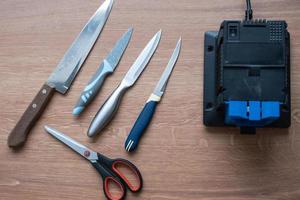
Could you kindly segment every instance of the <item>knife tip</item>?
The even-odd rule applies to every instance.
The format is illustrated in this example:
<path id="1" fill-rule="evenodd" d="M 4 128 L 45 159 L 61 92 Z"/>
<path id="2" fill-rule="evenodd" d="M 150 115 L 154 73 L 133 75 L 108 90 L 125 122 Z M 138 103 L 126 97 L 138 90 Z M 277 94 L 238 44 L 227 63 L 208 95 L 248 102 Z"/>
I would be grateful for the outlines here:
<path id="1" fill-rule="evenodd" d="M 177 43 L 178 48 L 181 48 L 182 40 L 182 38 L 181 35 Z"/>
<path id="2" fill-rule="evenodd" d="M 154 38 L 158 38 L 160 40 L 162 32 L 162 29 L 161 29 L 155 34 Z"/>
<path id="3" fill-rule="evenodd" d="M 44 126 L 45 131 L 50 132 L 51 128 L 47 125 Z"/>
<path id="4" fill-rule="evenodd" d="M 125 34 L 126 36 L 127 34 L 130 39 L 131 37 L 133 32 L 133 28 L 131 27 L 130 27 Z"/>

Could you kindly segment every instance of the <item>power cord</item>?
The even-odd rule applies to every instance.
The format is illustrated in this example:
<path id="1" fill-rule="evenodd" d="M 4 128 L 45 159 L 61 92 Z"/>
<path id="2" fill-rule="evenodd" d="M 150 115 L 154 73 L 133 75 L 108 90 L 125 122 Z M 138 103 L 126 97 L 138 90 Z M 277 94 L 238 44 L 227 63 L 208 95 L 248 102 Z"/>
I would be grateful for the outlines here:
<path id="1" fill-rule="evenodd" d="M 253 18 L 253 12 L 251 4 L 251 0 L 246 0 L 247 8 L 245 12 L 245 20 L 247 21 L 251 21 Z"/>

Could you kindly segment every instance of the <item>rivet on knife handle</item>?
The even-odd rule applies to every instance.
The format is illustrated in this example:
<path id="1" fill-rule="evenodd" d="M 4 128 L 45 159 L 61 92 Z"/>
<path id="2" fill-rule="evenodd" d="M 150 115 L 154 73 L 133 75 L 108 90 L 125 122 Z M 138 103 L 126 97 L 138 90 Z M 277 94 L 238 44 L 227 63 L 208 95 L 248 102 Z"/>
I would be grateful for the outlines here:
<path id="1" fill-rule="evenodd" d="M 20 146 L 24 144 L 30 131 L 34 124 L 39 118 L 40 116 L 43 112 L 54 93 L 55 89 L 50 87 L 49 86 L 45 84 L 40 90 L 21 118 L 15 127 L 12 131 L 8 138 L 8 146 L 11 147 L 16 147 Z"/>

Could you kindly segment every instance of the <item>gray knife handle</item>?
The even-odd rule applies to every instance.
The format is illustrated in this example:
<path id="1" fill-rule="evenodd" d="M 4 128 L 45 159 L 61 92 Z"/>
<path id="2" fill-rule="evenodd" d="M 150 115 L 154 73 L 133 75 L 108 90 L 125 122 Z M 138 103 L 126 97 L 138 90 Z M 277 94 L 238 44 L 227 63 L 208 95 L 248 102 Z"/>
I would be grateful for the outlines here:
<path id="1" fill-rule="evenodd" d="M 87 134 L 90 138 L 98 134 L 107 125 L 112 119 L 116 113 L 120 104 L 122 98 L 126 91 L 130 86 L 126 81 L 122 81 L 120 85 L 118 87 L 106 101 L 102 106 L 92 121 Z"/>
<path id="2" fill-rule="evenodd" d="M 113 72 L 113 69 L 106 59 L 104 60 L 85 88 L 81 94 L 73 110 L 73 115 L 77 116 L 81 114 L 85 108 L 86 107 L 92 102 L 100 90 L 103 83 L 106 77 Z"/>

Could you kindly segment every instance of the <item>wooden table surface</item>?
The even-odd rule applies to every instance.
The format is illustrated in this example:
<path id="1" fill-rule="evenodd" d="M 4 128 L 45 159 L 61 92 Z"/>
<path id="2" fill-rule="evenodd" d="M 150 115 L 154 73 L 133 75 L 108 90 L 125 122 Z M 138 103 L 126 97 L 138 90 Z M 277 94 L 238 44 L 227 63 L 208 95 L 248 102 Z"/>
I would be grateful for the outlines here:
<path id="1" fill-rule="evenodd" d="M 96 171 L 82 158 L 43 131 L 43 126 L 47 124 L 66 133 L 82 143 L 110 157 L 122 157 L 132 160 L 140 169 L 144 178 L 144 189 L 139 195 L 128 194 L 128 199 L 162 200 L 176 200 L 300 200 L 300 68 L 300 2 L 296 0 L 254 0 L 253 5 L 255 18 L 284 19 L 288 22 L 291 35 L 292 53 L 292 127 L 288 130 L 263 129 L 255 135 L 240 135 L 238 129 L 218 128 L 206 129 L 202 123 L 203 67 L 203 33 L 208 30 L 217 30 L 223 19 L 241 19 L 244 15 L 245 1 L 227 0 L 186 0 L 182 1 L 166 0 L 116 0 L 112 12 L 102 33 L 94 48 L 67 95 L 56 94 L 39 121 L 33 129 L 26 145 L 21 151 L 15 152 L 7 147 L 7 137 L 19 118 L 79 32 L 103 0 L 1 0 L 0 5 L 0 131 L 0 200 L 16 200 L 103 199 L 102 182 Z M 93 141 L 87 138 L 86 131 L 97 110 L 120 81 L 147 42 L 159 29 L 163 29 L 162 39 L 158 49 L 150 63 L 134 87 L 125 95 L 118 113 L 110 125 Z M 129 156 L 124 149 L 124 141 L 136 118 L 163 71 L 174 48 L 177 40 L 181 35 L 183 40 L 181 54 L 170 81 L 165 95 L 157 110 L 155 117 L 137 152 Z M 111 49 L 116 41 L 130 26 L 134 27 L 134 34 L 129 46 L 115 73 L 107 79 L 101 92 L 93 103 L 80 118 L 75 118 L 70 114 L 79 94 L 102 60 Z"/>

